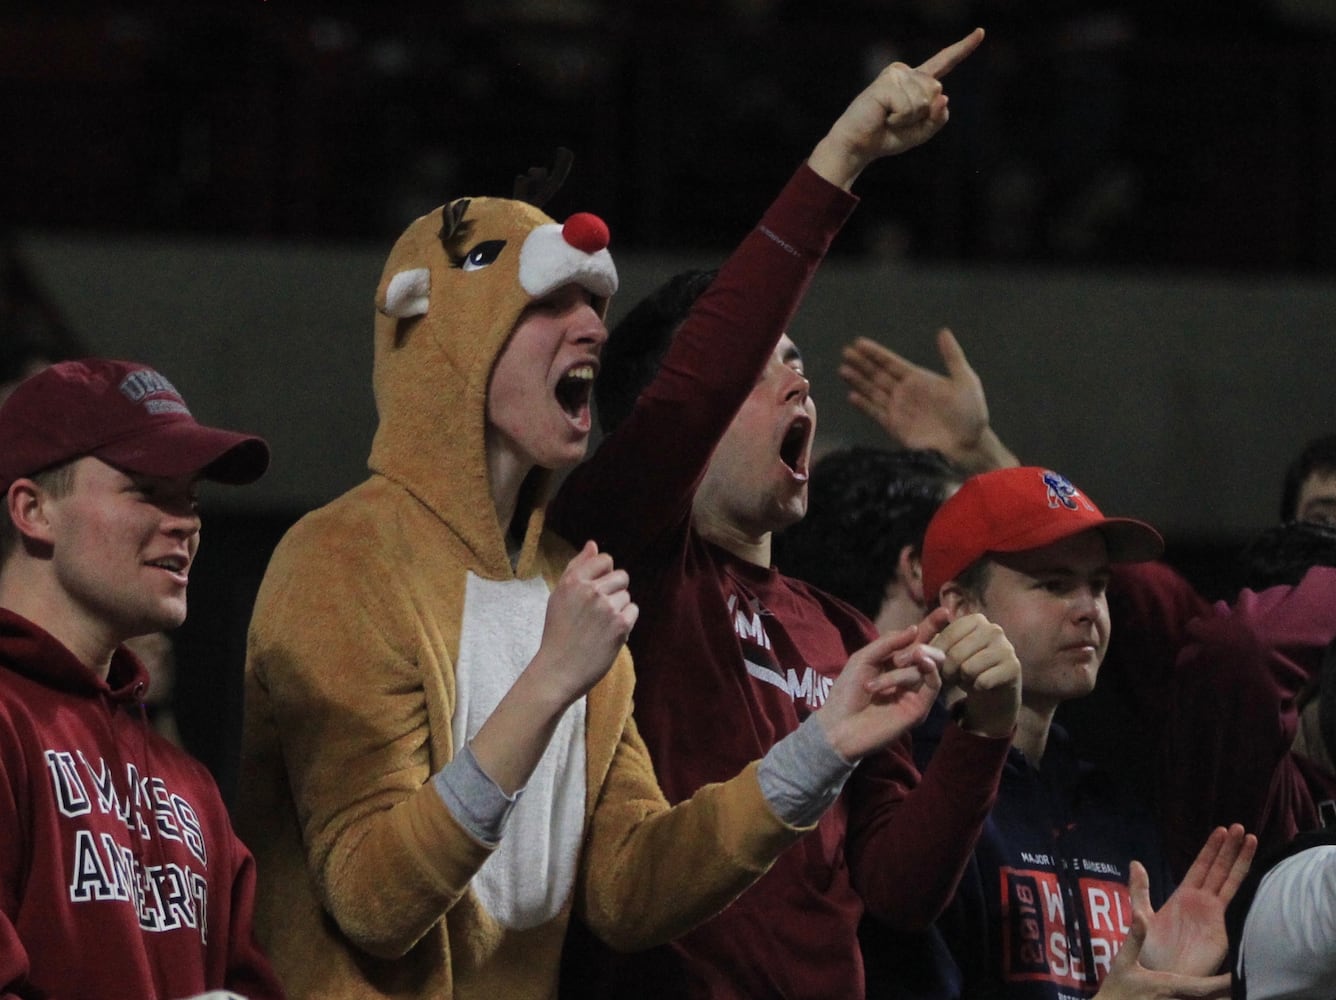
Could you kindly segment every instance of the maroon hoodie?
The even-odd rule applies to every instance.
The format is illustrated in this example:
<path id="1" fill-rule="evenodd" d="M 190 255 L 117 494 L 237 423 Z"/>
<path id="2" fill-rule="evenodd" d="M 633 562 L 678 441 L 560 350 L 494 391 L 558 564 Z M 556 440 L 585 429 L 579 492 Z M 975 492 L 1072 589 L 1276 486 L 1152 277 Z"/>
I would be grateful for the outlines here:
<path id="1" fill-rule="evenodd" d="M 0 930 L 0 997 L 126 997 L 171 1000 L 225 987 L 253 1000 L 282 997 L 282 990 L 253 937 L 251 925 L 255 879 L 254 859 L 235 835 L 215 783 L 202 765 L 152 731 L 142 710 L 127 711 L 142 700 L 149 676 L 141 663 L 123 647 L 115 652 L 107 681 L 99 678 L 53 637 L 20 616 L 0 608 Z"/>

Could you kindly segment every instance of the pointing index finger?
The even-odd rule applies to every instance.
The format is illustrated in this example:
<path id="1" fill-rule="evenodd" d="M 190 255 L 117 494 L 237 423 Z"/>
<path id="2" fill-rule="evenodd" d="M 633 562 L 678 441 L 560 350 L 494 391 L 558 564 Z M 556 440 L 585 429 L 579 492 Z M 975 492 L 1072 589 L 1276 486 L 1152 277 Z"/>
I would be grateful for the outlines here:
<path id="1" fill-rule="evenodd" d="M 950 72 L 978 48 L 984 37 L 984 29 L 976 28 L 971 33 L 955 43 L 944 48 L 917 67 L 918 71 L 928 74 L 939 80 Z"/>

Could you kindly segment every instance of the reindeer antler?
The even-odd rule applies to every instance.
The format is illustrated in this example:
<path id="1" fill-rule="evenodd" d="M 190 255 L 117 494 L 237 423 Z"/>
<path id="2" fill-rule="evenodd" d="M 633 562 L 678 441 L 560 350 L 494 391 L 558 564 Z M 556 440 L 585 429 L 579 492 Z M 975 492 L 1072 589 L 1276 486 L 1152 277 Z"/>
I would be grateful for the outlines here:
<path id="1" fill-rule="evenodd" d="M 552 168 L 530 167 L 526 174 L 516 176 L 513 197 L 517 200 L 524 201 L 541 208 L 559 190 L 569 173 L 573 160 L 573 153 L 565 147 L 558 147 L 555 151 Z"/>

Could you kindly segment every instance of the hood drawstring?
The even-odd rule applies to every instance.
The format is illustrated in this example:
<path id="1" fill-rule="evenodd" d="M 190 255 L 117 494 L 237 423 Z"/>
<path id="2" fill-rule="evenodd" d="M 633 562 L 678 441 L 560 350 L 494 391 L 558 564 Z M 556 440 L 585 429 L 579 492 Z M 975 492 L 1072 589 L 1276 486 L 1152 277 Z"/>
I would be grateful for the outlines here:
<path id="1" fill-rule="evenodd" d="M 118 773 L 125 784 L 127 816 L 126 820 L 132 843 L 132 851 L 139 878 L 144 881 L 144 896 L 156 899 L 158 888 L 149 884 L 151 880 L 149 854 L 157 868 L 164 869 L 167 861 L 161 836 L 154 834 L 156 819 L 151 793 L 141 794 L 144 784 L 152 775 L 152 759 L 149 734 L 151 730 L 145 699 L 147 682 L 139 678 L 131 691 L 140 721 L 138 754 L 131 751 L 132 760 L 127 761 L 116 723 L 116 714 L 129 708 L 124 698 L 120 699 L 111 691 L 104 692 L 100 699 L 105 711 L 103 715 L 108 731 L 108 743 L 115 758 L 113 762 L 112 787 L 119 793 Z M 168 977 L 159 948 L 148 949 L 159 1000 L 165 1000 L 171 996 Z M 128 763 L 134 763 L 138 780 L 132 787 Z M 145 844 L 144 828 L 151 844 Z M 197 914 L 197 920 L 205 919 L 204 914 Z"/>
<path id="2" fill-rule="evenodd" d="M 151 777 L 153 772 L 150 734 L 153 730 L 146 700 L 148 683 L 141 678 L 135 685 L 133 691 L 140 721 L 139 731 L 142 768 L 141 780 Z M 167 860 L 162 835 L 156 828 L 157 819 L 151 792 L 146 803 L 152 851 L 157 869 L 166 871 Z M 168 982 L 166 971 L 162 966 L 162 956 L 159 949 L 153 949 L 155 979 L 167 990 Z M 196 919 L 198 926 L 203 927 L 207 917 L 204 912 L 197 912 Z M 163 997 L 170 998 L 171 994 L 168 990 Z M 147 866 L 144 870 L 147 879 Z"/>

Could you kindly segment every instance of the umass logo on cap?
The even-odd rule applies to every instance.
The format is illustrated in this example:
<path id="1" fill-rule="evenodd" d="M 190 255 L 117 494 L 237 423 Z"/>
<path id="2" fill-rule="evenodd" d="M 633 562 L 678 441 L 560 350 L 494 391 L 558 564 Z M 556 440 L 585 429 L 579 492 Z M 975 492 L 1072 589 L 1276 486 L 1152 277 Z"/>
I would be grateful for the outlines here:
<path id="1" fill-rule="evenodd" d="M 134 371 L 127 375 L 119 385 L 119 391 L 134 403 L 143 403 L 147 412 L 151 414 L 174 413 L 190 416 L 189 411 L 180 395 L 171 382 L 155 370 L 146 368 Z M 171 398 L 149 398 L 168 396 Z"/>
<path id="2" fill-rule="evenodd" d="M 1053 471 L 1045 471 L 1042 475 L 1042 479 L 1047 489 L 1048 507 L 1055 509 L 1060 505 L 1073 512 L 1078 509 L 1078 499 L 1082 499 L 1079 490 L 1065 477 Z"/>

